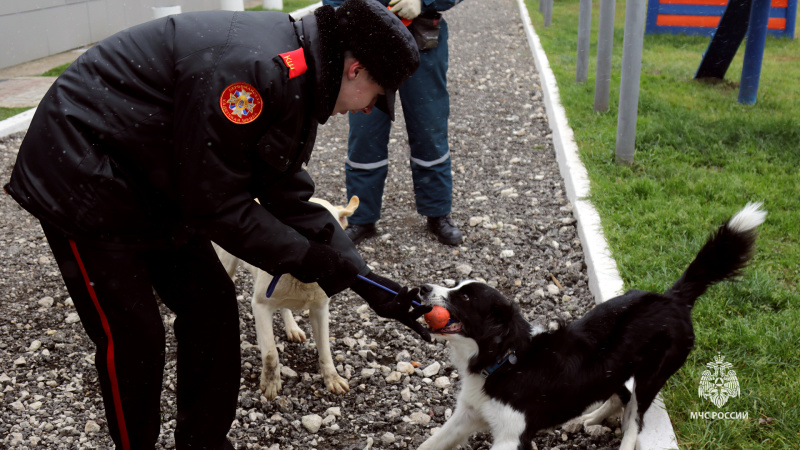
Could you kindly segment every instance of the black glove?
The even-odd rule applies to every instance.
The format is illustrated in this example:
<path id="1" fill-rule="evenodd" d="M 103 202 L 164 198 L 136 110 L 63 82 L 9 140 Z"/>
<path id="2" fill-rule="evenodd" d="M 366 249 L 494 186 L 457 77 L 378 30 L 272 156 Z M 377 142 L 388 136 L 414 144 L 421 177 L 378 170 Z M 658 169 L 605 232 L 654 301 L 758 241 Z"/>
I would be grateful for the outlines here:
<path id="1" fill-rule="evenodd" d="M 420 301 L 418 288 L 401 287 L 398 283 L 374 274 L 371 272 L 365 276 L 371 280 L 396 292 L 397 296 L 366 281 L 358 279 L 350 286 L 353 291 L 366 300 L 372 309 L 381 317 L 397 320 L 419 334 L 427 343 L 432 341 L 430 334 L 427 330 L 417 319 L 424 314 L 431 311 L 432 307 L 428 305 L 422 305 L 416 306 L 412 305 L 412 301 Z"/>

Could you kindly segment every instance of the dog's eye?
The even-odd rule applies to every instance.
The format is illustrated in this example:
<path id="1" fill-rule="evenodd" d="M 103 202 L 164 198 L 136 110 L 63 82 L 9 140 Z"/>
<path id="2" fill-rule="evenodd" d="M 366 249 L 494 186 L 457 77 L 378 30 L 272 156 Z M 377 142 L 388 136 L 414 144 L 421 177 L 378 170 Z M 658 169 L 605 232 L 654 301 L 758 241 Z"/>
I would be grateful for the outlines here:
<path id="1" fill-rule="evenodd" d="M 463 293 L 459 296 L 461 296 L 461 300 L 465 301 L 469 301 L 470 299 L 468 295 Z"/>

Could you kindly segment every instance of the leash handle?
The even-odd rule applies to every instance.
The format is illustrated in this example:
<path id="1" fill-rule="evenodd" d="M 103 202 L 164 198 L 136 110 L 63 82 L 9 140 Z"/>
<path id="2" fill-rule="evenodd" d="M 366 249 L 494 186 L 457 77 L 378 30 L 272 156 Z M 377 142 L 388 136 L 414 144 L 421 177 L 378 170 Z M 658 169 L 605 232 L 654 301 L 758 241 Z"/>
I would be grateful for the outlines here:
<path id="1" fill-rule="evenodd" d="M 387 287 L 382 285 L 359 274 L 357 277 L 362 280 L 386 291 L 396 296 L 398 293 Z M 274 292 L 276 286 L 279 280 L 280 280 L 281 274 L 278 275 L 273 277 L 273 278 L 268 286 L 266 293 L 266 297 L 270 298 Z M 415 306 L 421 306 L 420 303 L 412 300 L 412 304 Z"/>
<path id="2" fill-rule="evenodd" d="M 398 293 L 389 288 L 378 283 L 363 276 L 359 274 L 357 277 L 362 280 L 382 289 L 394 295 L 397 295 Z M 418 307 L 422 305 L 418 302 L 413 300 L 412 299 L 412 304 Z"/>

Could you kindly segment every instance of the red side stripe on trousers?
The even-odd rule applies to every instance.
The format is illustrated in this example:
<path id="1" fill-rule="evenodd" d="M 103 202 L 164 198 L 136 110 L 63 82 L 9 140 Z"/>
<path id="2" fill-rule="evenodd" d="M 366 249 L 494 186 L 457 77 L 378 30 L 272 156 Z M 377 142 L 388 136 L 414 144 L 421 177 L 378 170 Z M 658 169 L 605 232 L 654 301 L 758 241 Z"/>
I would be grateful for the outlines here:
<path id="1" fill-rule="evenodd" d="M 114 358 L 114 346 L 110 327 L 104 312 L 100 305 L 85 267 L 79 254 L 75 242 L 71 240 L 69 242 L 84 279 L 87 289 L 100 318 L 105 333 L 108 341 L 108 347 L 106 361 L 111 385 L 112 393 L 121 441 L 124 450 L 130 450 L 130 444 L 123 413 L 118 381 L 116 374 Z"/>

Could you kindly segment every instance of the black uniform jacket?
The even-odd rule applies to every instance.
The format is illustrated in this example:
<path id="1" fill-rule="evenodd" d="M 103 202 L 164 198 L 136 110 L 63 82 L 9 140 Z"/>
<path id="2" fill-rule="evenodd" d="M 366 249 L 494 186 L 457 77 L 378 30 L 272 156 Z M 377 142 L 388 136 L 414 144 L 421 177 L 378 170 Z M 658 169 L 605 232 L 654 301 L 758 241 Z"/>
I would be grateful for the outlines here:
<path id="1" fill-rule="evenodd" d="M 326 7 L 298 22 L 278 12 L 235 12 L 219 11 L 181 14 L 149 22 L 115 34 L 88 50 L 58 78 L 39 106 L 21 148 L 7 191 L 31 214 L 79 242 L 112 248 L 154 248 L 177 245 L 198 232 L 237 256 L 273 274 L 290 272 L 299 267 L 309 248 L 309 240 L 319 240 L 327 233 L 331 245 L 362 274 L 369 270 L 333 217 L 323 208 L 307 201 L 314 191 L 314 184 L 302 165 L 309 161 L 318 123 L 324 123 L 333 110 L 343 69 L 340 52 L 328 45 L 333 9 Z"/>

